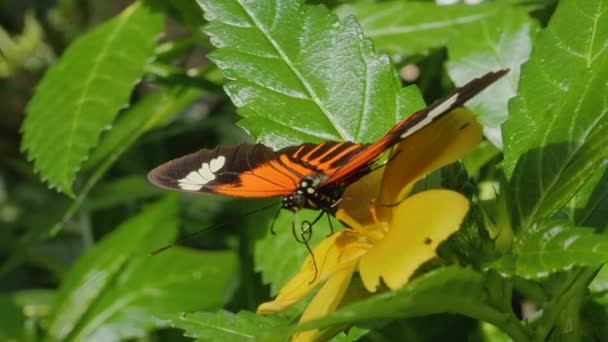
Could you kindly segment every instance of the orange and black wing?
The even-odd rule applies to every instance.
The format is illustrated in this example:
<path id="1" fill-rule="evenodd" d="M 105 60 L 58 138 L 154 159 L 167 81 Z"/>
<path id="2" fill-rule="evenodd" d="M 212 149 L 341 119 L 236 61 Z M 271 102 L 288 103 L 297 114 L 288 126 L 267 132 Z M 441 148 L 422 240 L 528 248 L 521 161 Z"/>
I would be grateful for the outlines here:
<path id="1" fill-rule="evenodd" d="M 244 144 L 232 146 L 219 146 L 213 149 L 200 151 L 168 162 L 156 168 L 149 173 L 148 178 L 153 184 L 168 189 L 193 192 L 202 192 L 239 197 L 270 197 L 287 195 L 295 191 L 302 180 L 308 176 L 315 175 L 322 180 L 321 187 L 331 184 L 341 187 L 345 187 L 370 171 L 370 166 L 384 151 L 422 129 L 448 112 L 459 106 L 494 82 L 509 70 L 501 70 L 475 79 L 424 109 L 417 112 L 400 122 L 374 144 L 360 144 L 349 142 L 325 142 L 318 144 L 308 143 L 275 151 L 261 144 Z"/>
<path id="2" fill-rule="evenodd" d="M 426 127 L 433 122 L 439 119 L 452 110 L 463 105 L 467 101 L 506 74 L 510 70 L 506 69 L 495 72 L 491 72 L 470 81 L 462 87 L 456 89 L 446 96 L 436 101 L 427 107 L 419 111 L 412 114 L 397 124 L 375 143 L 370 145 L 355 155 L 352 156 L 350 160 L 339 168 L 333 171 L 331 175 L 325 182 L 325 184 L 334 183 L 348 183 L 357 179 L 357 177 L 352 177 L 353 173 L 357 172 L 378 158 L 384 151 Z"/>
<path id="3" fill-rule="evenodd" d="M 219 146 L 213 149 L 205 149 L 168 162 L 154 169 L 148 174 L 148 178 L 153 184 L 167 189 L 190 192 L 204 192 L 228 196 L 257 198 L 287 195 L 295 191 L 301 180 L 314 174 L 322 174 L 328 176 L 367 146 L 348 142 L 324 142 L 320 144 L 305 144 L 289 147 L 276 151 L 262 144 L 243 144 L 231 146 Z"/>

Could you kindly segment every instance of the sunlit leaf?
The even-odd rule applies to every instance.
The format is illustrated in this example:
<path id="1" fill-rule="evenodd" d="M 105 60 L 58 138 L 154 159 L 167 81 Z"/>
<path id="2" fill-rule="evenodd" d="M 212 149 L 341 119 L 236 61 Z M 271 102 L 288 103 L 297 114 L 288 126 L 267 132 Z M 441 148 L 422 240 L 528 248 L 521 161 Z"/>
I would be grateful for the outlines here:
<path id="1" fill-rule="evenodd" d="M 120 226 L 79 260 L 72 268 L 62 285 L 50 320 L 48 335 L 57 340 L 70 339 L 81 340 L 85 339 L 101 340 L 105 338 L 120 339 L 142 336 L 147 330 L 167 325 L 159 316 L 202 308 L 215 309 L 223 305 L 223 298 L 234 275 L 236 264 L 235 256 L 228 252 L 200 252 L 176 247 L 151 258 L 148 253 L 173 241 L 177 230 L 177 218 L 178 202 L 176 196 L 171 196 L 149 207 Z"/>
<path id="2" fill-rule="evenodd" d="M 446 267 L 431 272 L 416 279 L 400 290 L 383 293 L 344 307 L 318 320 L 301 325 L 298 330 L 314 328 L 320 328 L 338 324 L 363 322 L 371 320 L 420 316 L 444 312 L 459 313 L 478 319 L 482 317 L 491 323 L 499 325 L 510 320 L 516 320 L 514 316 L 505 315 L 496 303 L 490 305 L 490 298 L 494 297 L 487 289 L 488 285 L 482 274 L 467 268 L 453 267 Z M 510 333 L 521 334 L 525 332 L 513 329 Z"/>
<path id="3" fill-rule="evenodd" d="M 59 339 L 65 338 L 71 334 L 91 306 L 103 292 L 110 288 L 114 278 L 125 266 L 133 256 L 144 256 L 150 251 L 173 239 L 176 233 L 177 223 L 177 197 L 170 197 L 145 210 L 140 214 L 132 218 L 116 229 L 114 233 L 107 237 L 72 266 L 70 273 L 63 282 L 51 318 L 48 331 L 50 336 Z M 147 235 L 155 236 L 157 240 L 145 239 Z M 163 229 L 154 229 L 157 227 L 163 227 Z M 151 230 L 155 230 L 154 235 Z"/>
<path id="4" fill-rule="evenodd" d="M 115 18 L 105 23 L 82 37 L 71 45 L 57 63 L 51 67 L 43 79 L 38 85 L 34 96 L 28 105 L 26 118 L 22 128 L 23 134 L 22 149 L 27 150 L 28 158 L 34 160 L 35 168 L 50 185 L 69 195 L 73 195 L 71 186 L 77 171 L 91 148 L 95 146 L 102 131 L 109 126 L 120 109 L 128 104 L 133 85 L 141 78 L 145 65 L 152 55 L 156 40 L 163 27 L 162 15 L 139 3 L 135 3 Z"/>
<path id="5" fill-rule="evenodd" d="M 498 2 L 474 6 L 466 5 L 458 5 L 444 6 L 432 3 L 394 1 L 381 3 L 359 3 L 342 6 L 337 9 L 339 16 L 354 15 L 359 19 L 365 35 L 373 40 L 377 49 L 407 56 L 416 53 L 424 53 L 431 48 L 447 47 L 449 57 L 447 67 L 451 77 L 457 85 L 461 85 L 488 72 L 508 68 L 512 71 L 501 80 L 467 104 L 477 114 L 484 127 L 484 135 L 498 147 L 502 147 L 500 125 L 507 117 L 507 100 L 516 93 L 520 64 L 528 58 L 536 26 L 524 8 L 517 8 Z"/>
<path id="6" fill-rule="evenodd" d="M 233 252 L 204 252 L 180 248 L 175 248 L 152 258 L 148 256 L 131 261 L 122 274 L 118 275 L 112 288 L 106 290 L 87 313 L 83 320 L 84 325 L 77 328 L 76 340 L 86 339 L 90 340 L 105 341 L 109 338 L 115 340 L 145 336 L 146 332 L 158 328 L 167 326 L 168 322 L 159 320 L 166 315 L 200 309 L 214 310 L 222 307 L 226 296 L 231 292 L 230 284 L 234 279 L 236 268 L 236 258 Z"/>
<path id="7" fill-rule="evenodd" d="M 210 55 L 211 60 L 219 66 L 231 81 L 225 88 L 243 119 L 238 123 L 258 140 L 276 148 L 308 141 L 341 140 L 368 142 L 377 138 L 391 127 L 413 107 L 420 107 L 420 101 L 413 104 L 405 98 L 412 90 L 403 90 L 389 59 L 374 52 L 371 42 L 363 38 L 362 31 L 353 19 L 341 21 L 323 6 L 306 6 L 300 1 L 258 1 L 252 2 L 236 1 L 199 0 L 210 23 L 205 29 L 213 44 L 219 48 Z"/>
<path id="8" fill-rule="evenodd" d="M 598 266 L 608 262 L 608 235 L 596 233 L 592 228 L 576 227 L 565 221 L 550 221 L 530 228 L 523 232 L 515 239 L 512 253 L 502 256 L 487 266 L 507 276 L 515 275 L 531 279 L 539 279 L 548 277 L 552 273 L 568 270 L 576 266 Z"/>
<path id="9" fill-rule="evenodd" d="M 500 16 L 494 17 L 490 20 L 480 20 L 462 27 L 458 30 L 459 38 L 449 41 L 447 45 L 449 58 L 447 62 L 448 73 L 456 85 L 460 86 L 472 79 L 480 76 L 491 70 L 510 69 L 509 73 L 501 80 L 468 102 L 467 106 L 476 114 L 484 128 L 484 134 L 495 146 L 502 148 L 501 124 L 506 120 L 508 113 L 507 101 L 516 94 L 520 70 L 520 65 L 528 59 L 532 46 L 532 42 L 537 29 L 537 26 L 524 10 L 504 9 Z"/>
<path id="10" fill-rule="evenodd" d="M 394 1 L 381 3 L 369 2 L 363 2 L 345 5 L 337 9 L 337 13 L 342 17 L 353 15 L 358 18 L 366 36 L 374 41 L 376 48 L 396 54 L 408 55 L 418 53 L 423 53 L 430 49 L 444 46 L 452 40 L 459 40 L 465 38 L 461 36 L 460 30 L 465 28 L 478 26 L 480 21 L 490 21 L 499 19 L 506 7 L 499 3 L 484 4 L 475 6 L 461 5 L 442 6 L 431 2 L 417 2 Z"/>
<path id="11" fill-rule="evenodd" d="M 592 282 L 590 283 L 589 288 L 591 292 L 596 293 L 604 293 L 608 291 L 608 268 L 605 264 L 600 270 Z"/>
<path id="12" fill-rule="evenodd" d="M 510 180 L 515 206 L 515 220 L 524 228 L 529 228 L 537 221 L 555 213 L 568 201 L 608 156 L 608 50 L 605 45 L 608 34 L 608 3 L 600 0 L 572 0 L 560 2 L 547 27 L 539 35 L 530 59 L 522 68 L 518 94 L 510 103 L 510 115 L 503 127 L 503 136 L 505 144 L 504 170 Z"/>

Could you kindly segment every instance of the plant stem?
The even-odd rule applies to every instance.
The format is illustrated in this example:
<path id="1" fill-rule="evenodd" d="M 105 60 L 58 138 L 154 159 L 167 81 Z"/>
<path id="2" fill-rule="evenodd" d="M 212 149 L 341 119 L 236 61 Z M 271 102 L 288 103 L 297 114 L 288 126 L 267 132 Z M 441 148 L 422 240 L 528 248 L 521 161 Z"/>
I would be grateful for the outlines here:
<path id="1" fill-rule="evenodd" d="M 579 313 L 583 296 L 586 291 L 589 284 L 593 279 L 599 270 L 599 268 L 581 268 L 572 272 L 566 285 L 554 293 L 551 300 L 547 302 L 543 309 L 543 314 L 537 323 L 535 331 L 534 341 L 546 341 L 549 335 L 556 327 L 561 329 L 558 333 L 567 334 L 575 340 L 580 339 L 579 318 Z"/>

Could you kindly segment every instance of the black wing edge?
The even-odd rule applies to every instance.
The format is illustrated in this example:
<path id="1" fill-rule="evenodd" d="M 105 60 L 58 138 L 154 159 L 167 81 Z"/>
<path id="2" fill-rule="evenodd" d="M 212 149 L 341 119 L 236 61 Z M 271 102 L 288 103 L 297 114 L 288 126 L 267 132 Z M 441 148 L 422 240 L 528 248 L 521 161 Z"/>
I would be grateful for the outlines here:
<path id="1" fill-rule="evenodd" d="M 393 144 L 404 139 L 432 122 L 438 119 L 455 108 L 460 107 L 470 99 L 491 85 L 511 70 L 509 69 L 504 69 L 497 71 L 488 73 L 480 77 L 473 79 L 466 84 L 454 90 L 447 95 L 421 110 L 413 114 L 405 119 L 385 135 Z M 445 108 L 441 108 L 439 112 L 435 113 L 434 110 L 441 106 L 445 106 Z M 449 106 L 445 105 L 450 102 Z M 426 122 L 422 123 L 426 118 Z"/>
<path id="2" fill-rule="evenodd" d="M 480 77 L 474 79 L 470 81 L 466 84 L 461 87 L 456 89 L 442 99 L 448 99 L 455 94 L 459 94 L 455 104 L 447 111 L 449 111 L 454 108 L 461 106 L 470 99 L 476 95 L 495 82 L 510 71 L 508 68 L 497 71 L 488 73 Z M 437 100 L 429 107 L 436 107 L 436 104 L 440 104 L 441 100 Z"/>
<path id="3" fill-rule="evenodd" d="M 171 160 L 160 165 L 148 172 L 147 179 L 154 185 L 164 189 L 188 192 L 192 191 L 182 189 L 178 184 L 179 180 L 184 178 L 191 172 L 199 169 L 203 163 L 209 163 L 212 159 L 222 156 L 225 158 L 225 164 L 214 181 L 210 182 L 201 188 L 198 192 L 212 192 L 213 185 L 231 183 L 237 181 L 239 173 L 250 170 L 258 165 L 276 157 L 276 153 L 271 148 L 261 144 L 256 144 L 245 143 L 236 145 L 221 145 L 211 149 L 203 149 L 193 153 Z"/>

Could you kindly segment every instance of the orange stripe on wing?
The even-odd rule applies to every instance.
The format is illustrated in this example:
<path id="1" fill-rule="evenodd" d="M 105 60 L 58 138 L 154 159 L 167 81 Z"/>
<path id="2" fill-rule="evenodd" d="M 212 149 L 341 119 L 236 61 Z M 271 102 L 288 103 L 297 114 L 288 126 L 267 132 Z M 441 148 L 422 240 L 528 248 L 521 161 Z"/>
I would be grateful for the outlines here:
<path id="1" fill-rule="evenodd" d="M 341 159 L 343 157 L 355 150 L 362 147 L 362 145 L 358 144 L 354 144 L 350 146 L 339 152 L 338 154 L 327 161 L 321 163 L 321 159 L 326 155 L 320 157 L 320 158 L 314 159 L 319 161 L 319 163 L 317 164 L 312 164 L 314 165 L 320 170 L 324 171 L 329 169 L 332 168 L 340 167 L 342 165 L 335 165 L 335 163 Z M 347 162 L 350 163 L 350 161 Z M 342 146 L 344 145 L 339 145 Z"/>

